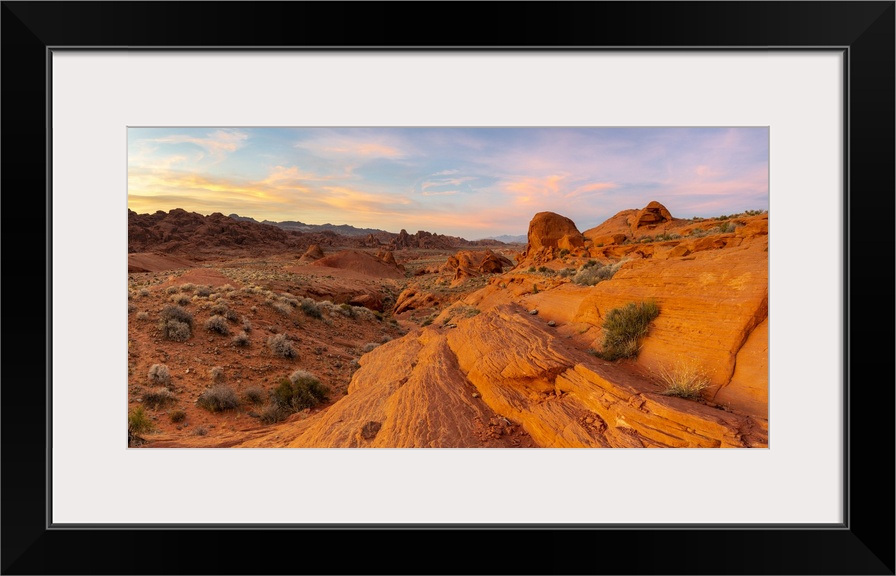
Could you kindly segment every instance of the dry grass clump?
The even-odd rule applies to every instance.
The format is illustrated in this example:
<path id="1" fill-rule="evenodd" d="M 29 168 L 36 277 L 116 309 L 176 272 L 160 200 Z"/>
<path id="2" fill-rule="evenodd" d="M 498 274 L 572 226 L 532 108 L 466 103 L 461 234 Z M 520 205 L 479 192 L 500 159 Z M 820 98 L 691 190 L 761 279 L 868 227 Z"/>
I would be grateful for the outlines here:
<path id="1" fill-rule="evenodd" d="M 701 397 L 703 391 L 710 386 L 710 377 L 695 362 L 680 359 L 671 365 L 663 365 L 658 368 L 658 374 L 664 387 L 663 395 L 675 396 L 688 399 L 693 399 Z"/>
<path id="2" fill-rule="evenodd" d="M 281 333 L 272 336 L 268 338 L 268 347 L 274 355 L 286 358 L 293 358 L 297 356 L 297 354 L 286 334 Z"/>
<path id="3" fill-rule="evenodd" d="M 172 295 L 170 300 L 175 304 L 179 306 L 185 306 L 190 304 L 191 300 L 190 296 L 186 294 L 181 293 L 179 294 Z"/>
<path id="4" fill-rule="evenodd" d="M 153 364 L 148 371 L 148 380 L 154 385 L 167 387 L 171 384 L 170 372 L 166 364 Z"/>
<path id="5" fill-rule="evenodd" d="M 186 419 L 186 415 L 185 411 L 181 410 L 174 410 L 169 413 L 169 418 L 172 423 L 178 423 L 182 422 Z"/>
<path id="6" fill-rule="evenodd" d="M 160 388 L 155 388 L 145 393 L 142 398 L 142 403 L 152 409 L 158 409 L 173 403 L 176 402 L 176 397 L 166 387 L 158 387 Z"/>
<path id="7" fill-rule="evenodd" d="M 249 345 L 250 341 L 248 334 L 244 331 L 240 331 L 236 336 L 235 335 L 232 341 L 235 346 L 244 347 Z"/>
<path id="8" fill-rule="evenodd" d="M 304 314 L 312 318 L 318 319 L 322 318 L 322 315 L 320 307 L 317 302 L 312 299 L 308 298 L 303 298 L 300 304 L 300 308 Z"/>
<path id="9" fill-rule="evenodd" d="M 228 335 L 231 333 L 225 317 L 218 315 L 213 315 L 205 323 L 206 330 L 219 333 L 223 335 Z"/>
<path id="10" fill-rule="evenodd" d="M 211 412 L 219 412 L 237 408 L 240 402 L 236 393 L 232 388 L 222 385 L 216 385 L 202 393 L 196 403 L 201 407 Z"/>
<path id="11" fill-rule="evenodd" d="M 163 333 L 163 336 L 167 339 L 180 342 L 186 341 L 190 338 L 193 321 L 193 317 L 191 313 L 179 306 L 167 306 L 161 313 L 159 326 Z"/>
<path id="12" fill-rule="evenodd" d="M 248 402 L 255 405 L 259 405 L 264 403 L 265 398 L 265 394 L 263 389 L 254 385 L 253 387 L 250 387 L 243 391 L 243 398 Z"/>
<path id="13" fill-rule="evenodd" d="M 611 265 L 603 265 L 592 260 L 582 266 L 572 279 L 574 283 L 587 286 L 593 286 L 603 281 L 611 279 L 621 266 L 621 262 Z"/>
<path id="14" fill-rule="evenodd" d="M 224 381 L 225 377 L 224 371 L 223 367 L 219 366 L 213 366 L 209 371 L 209 376 L 213 383 L 220 383 Z"/>

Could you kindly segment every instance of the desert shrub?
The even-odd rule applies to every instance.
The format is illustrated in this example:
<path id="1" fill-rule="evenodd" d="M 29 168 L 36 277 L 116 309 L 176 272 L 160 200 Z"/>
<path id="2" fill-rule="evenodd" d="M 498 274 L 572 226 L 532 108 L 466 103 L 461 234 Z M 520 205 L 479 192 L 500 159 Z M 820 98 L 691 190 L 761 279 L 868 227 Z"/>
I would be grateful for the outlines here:
<path id="1" fill-rule="evenodd" d="M 560 257 L 564 257 L 568 255 L 570 253 L 569 249 L 564 248 L 562 249 L 561 249 L 559 253 Z"/>
<path id="2" fill-rule="evenodd" d="M 224 381 L 225 376 L 223 367 L 219 366 L 213 366 L 209 371 L 209 376 L 213 383 L 220 383 Z"/>
<path id="3" fill-rule="evenodd" d="M 153 364 L 148 371 L 148 378 L 151 384 L 168 387 L 171 383 L 170 376 L 170 372 L 167 366 L 163 364 Z"/>
<path id="4" fill-rule="evenodd" d="M 536 268 L 533 266 L 531 266 L 527 271 L 532 273 L 536 272 Z"/>
<path id="5" fill-rule="evenodd" d="M 301 303 L 300 306 L 303 313 L 310 317 L 318 319 L 322 318 L 322 314 L 320 308 L 317 303 L 313 300 L 308 298 L 304 298 Z"/>
<path id="6" fill-rule="evenodd" d="M 149 319 L 149 315 L 148 312 L 143 311 L 139 312 L 138 312 L 136 316 L 137 320 L 139 320 L 144 321 Z"/>
<path id="7" fill-rule="evenodd" d="M 707 235 L 707 231 L 703 229 L 698 227 L 691 230 L 689 236 L 694 237 L 703 237 Z"/>
<path id="8" fill-rule="evenodd" d="M 142 403 L 152 409 L 157 409 L 163 407 L 176 401 L 176 397 L 165 387 L 160 387 L 147 391 L 142 398 Z"/>
<path id="9" fill-rule="evenodd" d="M 271 301 L 269 305 L 275 310 L 281 314 L 285 316 L 289 316 L 292 311 L 292 307 L 286 303 L 278 301 Z"/>
<path id="10" fill-rule="evenodd" d="M 208 428 L 205 426 L 197 426 L 193 431 L 193 435 L 200 436 L 204 436 L 208 434 Z"/>
<path id="11" fill-rule="evenodd" d="M 235 335 L 232 341 L 234 345 L 242 347 L 249 345 L 250 341 L 248 334 L 244 331 L 240 331 L 236 336 Z"/>
<path id="12" fill-rule="evenodd" d="M 295 370 L 288 378 L 284 378 L 274 390 L 272 396 L 273 400 L 281 409 L 293 412 L 297 412 L 314 406 L 328 399 L 328 389 L 320 383 L 319 379 L 312 373 L 302 370 Z"/>
<path id="13" fill-rule="evenodd" d="M 218 301 L 213 305 L 211 307 L 211 312 L 216 315 L 225 316 L 230 310 L 227 302 L 222 301 Z"/>
<path id="14" fill-rule="evenodd" d="M 722 233 L 726 233 L 733 232 L 737 227 L 735 223 L 730 221 L 726 221 L 719 225 L 719 231 Z"/>
<path id="15" fill-rule="evenodd" d="M 208 297 L 212 294 L 212 290 L 211 286 L 205 285 L 196 288 L 195 292 L 197 296 L 204 297 Z"/>
<path id="16" fill-rule="evenodd" d="M 266 405 L 259 415 L 261 421 L 266 424 L 273 424 L 284 420 L 289 413 L 274 402 L 270 404 Z"/>
<path id="17" fill-rule="evenodd" d="M 252 325 L 250 321 L 246 316 L 242 316 L 241 319 L 241 326 L 243 330 L 243 331 L 247 332 L 251 331 L 252 327 Z"/>
<path id="18" fill-rule="evenodd" d="M 368 343 L 367 343 L 361 347 L 361 351 L 364 353 L 368 353 L 380 346 L 380 344 L 378 343 L 370 342 Z"/>
<path id="19" fill-rule="evenodd" d="M 559 271 L 558 274 L 560 277 L 565 278 L 574 275 L 577 271 L 573 268 L 564 268 Z"/>
<path id="20" fill-rule="evenodd" d="M 167 295 L 168 294 L 175 294 L 179 291 L 178 287 L 174 286 L 169 286 L 166 290 Z"/>
<path id="21" fill-rule="evenodd" d="M 695 362 L 680 360 L 671 365 L 663 365 L 658 368 L 659 376 L 664 386 L 663 394 L 689 399 L 699 398 L 703 390 L 709 387 L 710 381 L 708 376 Z"/>
<path id="22" fill-rule="evenodd" d="M 206 321 L 205 326 L 206 330 L 213 332 L 217 332 L 223 335 L 230 335 L 230 330 L 225 317 L 218 315 L 213 315 Z"/>
<path id="23" fill-rule="evenodd" d="M 169 413 L 169 418 L 172 423 L 179 423 L 184 421 L 186 417 L 186 413 L 182 410 L 174 410 Z"/>
<path id="24" fill-rule="evenodd" d="M 160 318 L 160 328 L 165 338 L 174 341 L 185 341 L 190 338 L 193 319 L 192 314 L 179 306 L 167 306 L 162 312 Z"/>
<path id="25" fill-rule="evenodd" d="M 246 389 L 243 393 L 243 398 L 248 402 L 252 404 L 259 405 L 264 403 L 265 398 L 265 394 L 263 389 L 257 386 L 253 386 Z"/>
<path id="26" fill-rule="evenodd" d="M 272 336 L 268 338 L 268 346 L 273 354 L 286 358 L 294 358 L 297 354 L 291 343 L 285 334 L 280 333 Z"/>
<path id="27" fill-rule="evenodd" d="M 129 435 L 132 434 L 136 435 L 148 432 L 154 428 L 151 420 L 141 405 L 129 412 L 128 421 L 128 427 Z"/>
<path id="28" fill-rule="evenodd" d="M 185 283 L 180 286 L 180 290 L 183 292 L 193 292 L 196 288 L 196 286 L 192 283 Z"/>
<path id="29" fill-rule="evenodd" d="M 582 268 L 588 268 L 596 266 L 598 266 L 599 263 L 595 260 L 591 259 L 586 262 L 586 263 L 582 265 Z"/>
<path id="30" fill-rule="evenodd" d="M 235 311 L 231 310 L 227 310 L 223 315 L 228 321 L 236 323 L 240 318 L 240 317 Z"/>
<path id="31" fill-rule="evenodd" d="M 638 303 L 629 303 L 622 307 L 612 309 L 607 313 L 602 326 L 603 330 L 602 350 L 596 353 L 597 356 L 606 360 L 613 360 L 636 357 L 640 348 L 639 340 L 647 334 L 650 322 L 658 316 L 659 308 L 655 302 L 649 301 Z"/>
<path id="32" fill-rule="evenodd" d="M 598 264 L 594 266 L 588 267 L 583 266 L 576 274 L 573 278 L 573 282 L 580 285 L 593 286 L 605 280 L 609 280 L 618 270 L 621 265 L 617 264 L 604 266 Z"/>
<path id="33" fill-rule="evenodd" d="M 182 294 L 176 294 L 171 297 L 171 301 L 175 304 L 179 306 L 185 306 L 191 303 L 191 299 L 188 295 L 180 293 Z"/>
<path id="34" fill-rule="evenodd" d="M 222 385 L 217 385 L 208 389 L 201 394 L 196 403 L 201 407 L 211 412 L 219 412 L 236 408 L 239 406 L 239 399 L 235 391 L 229 387 Z"/>
<path id="35" fill-rule="evenodd" d="M 137 309 L 136 305 L 133 305 L 135 304 L 129 302 L 127 307 L 128 313 L 129 315 L 135 312 Z"/>

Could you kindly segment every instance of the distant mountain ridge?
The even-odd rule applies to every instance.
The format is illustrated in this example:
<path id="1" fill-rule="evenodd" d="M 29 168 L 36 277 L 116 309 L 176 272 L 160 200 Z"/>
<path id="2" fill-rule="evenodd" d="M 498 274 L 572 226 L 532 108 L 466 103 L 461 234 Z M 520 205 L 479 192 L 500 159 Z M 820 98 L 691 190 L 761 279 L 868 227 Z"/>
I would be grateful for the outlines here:
<path id="1" fill-rule="evenodd" d="M 321 225 L 306 224 L 298 221 L 286 221 L 276 222 L 268 220 L 258 221 L 253 218 L 240 216 L 234 213 L 228 216 L 234 220 L 252 222 L 262 224 L 272 225 L 285 230 L 312 233 L 330 231 L 345 236 L 366 236 L 373 234 L 388 233 L 387 231 L 379 229 L 358 228 L 347 224 L 340 225 L 336 225 L 329 223 Z"/>
<path id="2" fill-rule="evenodd" d="M 526 234 L 518 235 L 511 235 L 503 234 L 505 235 L 491 236 L 482 239 L 485 240 L 496 240 L 504 243 L 513 244 L 525 244 L 528 242 L 528 238 Z"/>
<path id="3" fill-rule="evenodd" d="M 318 226 L 305 225 L 299 222 L 276 223 L 268 221 L 259 222 L 252 218 L 216 213 L 207 216 L 177 208 L 166 212 L 159 210 L 152 214 L 140 214 L 128 209 L 128 253 L 149 252 L 179 255 L 194 258 L 229 256 L 258 256 L 288 252 L 304 252 L 311 246 L 353 248 L 369 248 L 393 250 L 412 249 L 451 249 L 473 246 L 499 246 L 504 244 L 495 240 L 468 241 L 462 238 L 421 231 L 411 235 L 404 229 L 398 233 L 356 228 L 348 225 L 336 226 L 330 224 Z M 299 226 L 310 226 L 310 229 L 289 228 L 290 223 Z M 347 233 L 342 230 L 349 229 L 352 233 Z"/>

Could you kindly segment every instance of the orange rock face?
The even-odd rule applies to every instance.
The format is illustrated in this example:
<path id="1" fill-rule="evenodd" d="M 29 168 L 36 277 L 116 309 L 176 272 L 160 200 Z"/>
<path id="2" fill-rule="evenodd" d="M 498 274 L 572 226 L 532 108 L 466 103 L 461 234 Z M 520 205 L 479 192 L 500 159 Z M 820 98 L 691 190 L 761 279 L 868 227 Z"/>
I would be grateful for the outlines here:
<path id="1" fill-rule="evenodd" d="M 573 221 L 563 216 L 550 212 L 542 212 L 535 215 L 530 223 L 528 231 L 528 249 L 537 250 L 543 247 L 574 250 L 572 249 L 584 247 L 584 239 Z"/>
<path id="2" fill-rule="evenodd" d="M 555 251 L 564 249 L 572 251 L 584 248 L 585 238 L 577 228 L 574 222 L 568 218 L 552 212 L 540 212 L 535 215 L 530 223 L 528 231 L 528 243 L 526 249 L 519 258 L 521 262 L 543 263 L 553 259 Z"/>
<path id="3" fill-rule="evenodd" d="M 302 261 L 315 261 L 320 259 L 324 257 L 324 252 L 318 244 L 312 244 L 307 250 L 300 259 Z"/>
<path id="4" fill-rule="evenodd" d="M 652 201 L 645 207 L 637 212 L 633 221 L 630 222 L 633 228 L 639 228 L 645 226 L 653 226 L 673 221 L 672 216 L 666 208 L 658 202 Z"/>
<path id="5" fill-rule="evenodd" d="M 243 443 L 247 446 L 338 447 L 468 447 L 493 446 L 584 447 L 766 447 L 768 442 L 768 247 L 767 224 L 746 225 L 732 233 L 617 248 L 632 248 L 616 275 L 594 286 L 580 286 L 558 276 L 507 272 L 444 311 L 438 321 L 363 355 L 349 387 L 348 395 L 320 414 L 275 426 L 270 432 Z M 608 362 L 588 352 L 601 347 L 604 318 L 613 308 L 646 300 L 655 300 L 661 311 L 651 324 L 636 359 Z M 710 381 L 699 402 L 666 395 L 661 370 L 683 361 L 693 363 Z M 425 296 L 410 290 L 399 298 L 399 307 Z M 536 235 L 538 248 L 557 248 Z"/>

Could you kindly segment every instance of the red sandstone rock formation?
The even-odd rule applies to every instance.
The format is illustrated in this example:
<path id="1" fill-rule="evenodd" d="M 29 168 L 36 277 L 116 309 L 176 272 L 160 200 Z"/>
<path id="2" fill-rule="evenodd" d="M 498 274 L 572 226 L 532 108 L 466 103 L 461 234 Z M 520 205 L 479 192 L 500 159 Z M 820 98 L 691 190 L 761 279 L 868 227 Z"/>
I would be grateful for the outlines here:
<path id="1" fill-rule="evenodd" d="M 300 259 L 302 261 L 315 261 L 320 259 L 324 257 L 324 252 L 318 244 L 312 244 L 305 252 Z"/>
<path id="2" fill-rule="evenodd" d="M 520 262 L 535 263 L 542 263 L 553 259 L 559 251 L 565 249 L 572 252 L 584 248 L 585 238 L 577 228 L 574 222 L 568 218 L 552 212 L 542 212 L 536 214 L 530 222 L 528 233 L 528 243 L 525 250 L 519 257 Z"/>
<path id="3" fill-rule="evenodd" d="M 510 272 L 441 313 L 452 323 L 440 322 L 382 346 L 363 357 L 346 396 L 320 415 L 275 427 L 270 433 L 246 442 L 244 446 L 385 447 L 459 447 L 484 445 L 484 429 L 515 446 L 526 440 L 543 447 L 767 447 L 768 228 L 757 220 L 735 233 L 718 235 L 721 245 L 701 239 L 636 246 L 643 258 L 628 260 L 612 278 L 590 288 L 554 278 L 533 293 L 531 278 Z M 601 344 L 603 320 L 611 309 L 643 300 L 655 300 L 660 308 L 636 360 L 603 361 L 587 353 Z M 694 362 L 711 377 L 703 403 L 664 395 L 658 369 L 682 359 Z M 475 315 L 454 314 L 455 306 L 475 307 Z M 421 294 L 410 291 L 398 301 L 410 302 Z M 496 432 L 494 422 L 504 422 Z"/>

